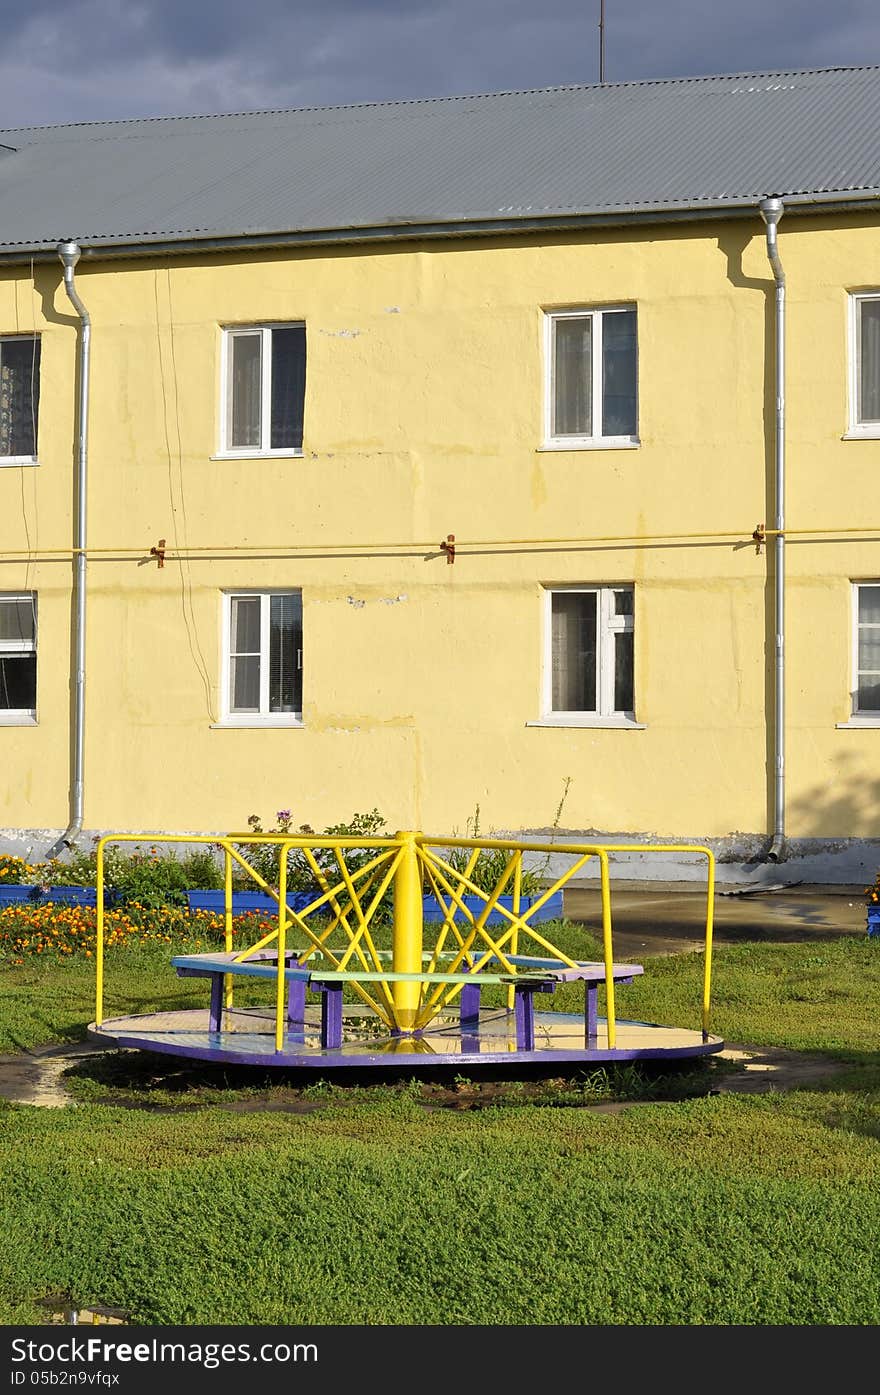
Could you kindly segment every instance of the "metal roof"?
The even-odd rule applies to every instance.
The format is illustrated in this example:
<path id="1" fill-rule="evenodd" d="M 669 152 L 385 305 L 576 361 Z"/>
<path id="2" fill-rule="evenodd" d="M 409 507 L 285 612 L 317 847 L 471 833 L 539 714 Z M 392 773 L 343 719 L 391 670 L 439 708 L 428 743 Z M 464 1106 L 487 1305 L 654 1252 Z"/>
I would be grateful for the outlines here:
<path id="1" fill-rule="evenodd" d="M 802 205 L 880 197 L 880 65 L 540 89 L 458 97 L 193 117 L 158 118 L 0 130 L 0 255 L 52 252 L 60 238 L 74 238 L 93 251 L 266 237 L 282 239 L 523 228 L 589 218 L 621 223 L 634 216 L 690 216 L 741 209 L 772 193 Z"/>

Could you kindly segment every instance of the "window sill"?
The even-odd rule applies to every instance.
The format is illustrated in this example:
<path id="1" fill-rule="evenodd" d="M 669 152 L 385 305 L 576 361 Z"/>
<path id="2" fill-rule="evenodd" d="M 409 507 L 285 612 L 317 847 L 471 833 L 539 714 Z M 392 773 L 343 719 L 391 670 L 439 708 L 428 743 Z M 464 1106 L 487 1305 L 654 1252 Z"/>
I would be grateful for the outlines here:
<path id="1" fill-rule="evenodd" d="M 645 730 L 647 725 L 626 717 L 605 717 L 588 715 L 582 716 L 574 714 L 559 714 L 525 722 L 527 727 L 590 728 Z"/>
<path id="2" fill-rule="evenodd" d="M 37 726 L 38 724 L 35 713 L 24 711 L 7 711 L 5 712 L 0 712 L 0 726 Z"/>
<path id="3" fill-rule="evenodd" d="M 603 438 L 587 439 L 573 438 L 569 440 L 547 441 L 536 448 L 537 453 L 567 451 L 612 450 L 640 449 L 641 443 L 638 438 Z"/>
<path id="4" fill-rule="evenodd" d="M 841 440 L 845 441 L 858 440 L 880 440 L 880 423 L 870 426 L 850 428 L 847 432 L 842 435 Z"/>
<path id="5" fill-rule="evenodd" d="M 0 456 L 0 468 L 13 467 L 30 467 L 39 465 L 39 461 L 36 457 L 20 456 Z"/>
<path id="6" fill-rule="evenodd" d="M 248 718 L 229 718 L 210 724 L 210 729 L 304 729 L 304 724 L 301 717 L 267 717 L 261 718 L 256 716 Z"/>
<path id="7" fill-rule="evenodd" d="M 302 458 L 304 454 L 303 448 L 296 449 L 274 450 L 264 451 L 253 449 L 241 451 L 228 451 L 215 453 L 208 458 L 212 461 L 273 459 L 279 459 Z"/>
<path id="8" fill-rule="evenodd" d="M 880 729 L 880 712 L 876 717 L 860 716 L 855 716 L 844 722 L 839 722 L 835 724 L 836 729 Z"/>

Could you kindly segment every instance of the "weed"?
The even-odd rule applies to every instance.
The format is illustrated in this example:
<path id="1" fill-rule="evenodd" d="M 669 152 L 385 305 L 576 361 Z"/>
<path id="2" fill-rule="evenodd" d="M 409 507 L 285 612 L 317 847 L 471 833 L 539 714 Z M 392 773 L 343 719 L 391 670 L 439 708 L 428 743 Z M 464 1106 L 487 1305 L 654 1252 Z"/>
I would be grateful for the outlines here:
<path id="1" fill-rule="evenodd" d="M 311 860 L 304 849 L 292 848 L 287 852 L 287 888 L 290 893 L 301 892 L 319 894 L 342 879 L 339 861 L 333 849 L 318 848 L 310 849 Z M 237 845 L 238 851 L 268 885 L 277 890 L 279 882 L 280 848 L 278 844 L 264 843 L 242 843 Z M 367 813 L 355 813 L 350 821 L 328 826 L 320 836 L 337 838 L 388 837 L 385 821 L 377 808 Z M 275 827 L 265 829 L 259 815 L 253 813 L 247 820 L 249 831 L 254 835 L 303 837 L 316 836 L 314 829 L 306 823 L 294 829 L 291 811 L 284 809 L 277 811 Z M 375 856 L 375 849 L 346 848 L 341 852 L 348 875 L 354 875 Z M 233 876 L 236 889 L 254 889 L 255 882 L 241 869 Z M 389 887 L 377 912 L 380 918 L 390 914 L 391 892 Z"/>
<path id="2" fill-rule="evenodd" d="M 469 871 L 466 870 L 473 855 L 473 849 L 453 847 L 447 850 L 446 861 L 461 875 L 467 875 L 468 880 L 481 892 L 491 893 L 502 879 L 513 854 L 510 849 L 484 849 L 479 853 Z M 549 872 L 551 853 L 548 852 L 536 867 L 522 866 L 520 889 L 522 897 L 531 898 L 541 894 Z M 564 806 L 572 780 L 568 775 L 563 782 L 563 791 L 558 804 L 552 826 L 551 843 L 558 831 Z M 477 802 L 473 815 L 467 819 L 464 837 L 476 841 L 480 840 L 480 806 Z M 507 894 L 512 893 L 513 879 L 511 874 L 505 888 Z M 501 840 L 503 836 L 494 830 L 488 838 Z"/>

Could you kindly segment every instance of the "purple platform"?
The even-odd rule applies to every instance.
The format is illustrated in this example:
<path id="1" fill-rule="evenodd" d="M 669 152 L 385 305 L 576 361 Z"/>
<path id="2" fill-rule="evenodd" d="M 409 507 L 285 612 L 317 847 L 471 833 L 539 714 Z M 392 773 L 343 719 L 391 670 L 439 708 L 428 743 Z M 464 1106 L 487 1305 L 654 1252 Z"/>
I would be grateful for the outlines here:
<path id="1" fill-rule="evenodd" d="M 238 1008 L 224 1011 L 220 1031 L 210 1030 L 209 1009 L 172 1011 L 111 1019 L 88 1026 L 89 1037 L 110 1046 L 133 1048 L 209 1062 L 256 1065 L 264 1068 L 355 1069 L 375 1067 L 415 1070 L 435 1063 L 518 1066 L 525 1063 L 547 1066 L 703 1057 L 723 1050 L 724 1040 L 709 1034 L 618 1018 L 615 1048 L 608 1048 L 606 1020 L 599 1018 L 595 1038 L 588 1044 L 584 1015 L 535 1011 L 533 1049 L 518 1050 L 514 1013 L 501 1008 L 480 1010 L 478 1017 L 461 1021 L 457 1010 L 447 1011 L 418 1036 L 395 1036 L 386 1031 L 367 1007 L 346 1004 L 342 1024 L 342 1045 L 331 1049 L 321 1046 L 321 1006 L 308 1005 L 300 1022 L 288 1022 L 281 1052 L 275 1052 L 275 1010 L 265 1007 Z"/>

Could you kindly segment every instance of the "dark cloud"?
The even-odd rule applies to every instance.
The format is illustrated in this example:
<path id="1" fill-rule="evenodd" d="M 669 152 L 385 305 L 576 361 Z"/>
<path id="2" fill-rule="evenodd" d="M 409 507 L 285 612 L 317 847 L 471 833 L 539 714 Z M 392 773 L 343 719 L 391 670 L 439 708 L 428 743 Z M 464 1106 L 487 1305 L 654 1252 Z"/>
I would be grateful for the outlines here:
<path id="1" fill-rule="evenodd" d="M 0 126 L 410 98 L 597 81 L 600 0 L 444 0 L 224 0 L 30 0 L 26 6 L 4 8 L 4 40 L 0 54 Z M 775 0 L 613 0 L 606 0 L 606 78 L 610 81 L 843 64 L 880 63 L 880 11 L 875 0 Z"/>

